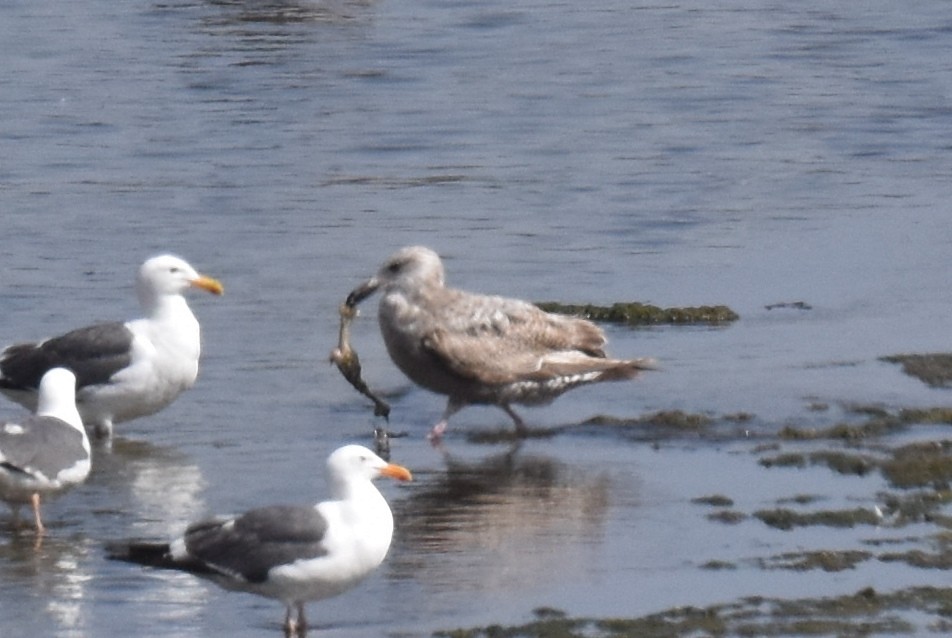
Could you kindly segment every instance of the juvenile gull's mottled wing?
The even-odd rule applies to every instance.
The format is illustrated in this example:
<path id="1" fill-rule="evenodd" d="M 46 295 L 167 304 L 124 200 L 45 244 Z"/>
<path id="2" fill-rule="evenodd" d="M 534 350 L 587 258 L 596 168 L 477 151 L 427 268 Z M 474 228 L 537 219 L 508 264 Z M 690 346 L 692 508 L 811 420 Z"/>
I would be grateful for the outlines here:
<path id="1" fill-rule="evenodd" d="M 594 359 L 604 358 L 604 336 L 598 327 L 585 320 L 546 313 L 526 302 L 498 297 L 469 294 L 447 289 L 445 299 L 436 300 L 434 321 L 421 339 L 422 346 L 436 361 L 458 375 L 491 385 L 510 383 L 522 380 L 547 378 L 577 371 L 578 366 L 585 365 L 590 369 Z"/>

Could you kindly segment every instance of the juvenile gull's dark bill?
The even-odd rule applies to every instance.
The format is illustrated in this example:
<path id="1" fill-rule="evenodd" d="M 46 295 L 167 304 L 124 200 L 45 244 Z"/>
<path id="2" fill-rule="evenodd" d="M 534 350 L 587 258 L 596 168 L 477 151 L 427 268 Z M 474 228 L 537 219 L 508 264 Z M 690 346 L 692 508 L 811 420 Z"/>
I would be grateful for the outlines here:
<path id="1" fill-rule="evenodd" d="M 385 261 L 376 275 L 350 292 L 345 305 L 353 307 L 379 289 L 383 291 L 378 310 L 379 324 L 390 358 L 414 383 L 449 398 L 441 420 L 432 428 L 431 438 L 440 438 L 453 414 L 469 404 L 490 404 L 500 407 L 513 419 L 518 434 L 526 435 L 526 427 L 511 404 L 544 405 L 568 390 L 585 384 L 634 378 L 641 370 L 654 368 L 654 359 L 610 359 L 603 350 L 607 340 L 600 328 L 588 320 L 545 312 L 525 301 L 467 292 L 445 286 L 444 267 L 437 253 L 423 246 L 402 248 Z"/>
<path id="2" fill-rule="evenodd" d="M 40 502 L 43 495 L 58 493 L 85 480 L 91 469 L 90 444 L 75 404 L 75 376 L 68 369 L 54 368 L 44 374 L 39 384 L 37 413 L 18 420 L 8 420 L 0 424 L 0 497 L 8 503 L 13 511 L 15 520 L 19 520 L 19 506 L 29 503 L 33 510 L 35 525 L 39 536 L 45 531 L 40 512 Z"/>
<path id="3" fill-rule="evenodd" d="M 182 293 L 194 287 L 220 296 L 224 287 L 215 279 L 199 274 L 186 261 L 171 255 L 161 255 L 145 261 L 138 271 L 136 290 L 145 318 L 130 321 L 101 323 L 71 331 L 61 336 L 34 343 L 25 343 L 8 346 L 0 354 L 0 392 L 31 410 L 36 408 L 38 383 L 45 372 L 56 366 L 72 370 L 76 376 L 76 404 L 83 421 L 102 436 L 110 436 L 115 423 L 155 413 L 170 404 L 179 394 L 193 385 L 197 376 L 200 351 L 200 327 Z"/>
<path id="4" fill-rule="evenodd" d="M 252 510 L 239 516 L 222 517 L 191 524 L 182 537 L 168 543 L 129 542 L 112 544 L 109 548 L 110 558 L 156 567 L 185 571 L 213 581 L 227 589 L 247 592 L 279 600 L 286 606 L 285 630 L 288 635 L 306 631 L 304 603 L 337 595 L 355 586 L 380 565 L 388 552 L 393 530 L 393 516 L 387 502 L 371 481 L 382 475 L 404 481 L 412 480 L 405 467 L 388 463 L 363 446 L 349 445 L 335 450 L 327 460 L 328 480 L 333 498 L 313 506 L 276 505 Z"/>

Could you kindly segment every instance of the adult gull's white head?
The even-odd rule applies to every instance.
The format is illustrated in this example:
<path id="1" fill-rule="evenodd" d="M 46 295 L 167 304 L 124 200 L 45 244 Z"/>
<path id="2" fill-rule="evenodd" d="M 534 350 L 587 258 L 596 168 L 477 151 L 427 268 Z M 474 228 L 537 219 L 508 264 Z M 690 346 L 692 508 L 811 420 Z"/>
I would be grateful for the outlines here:
<path id="1" fill-rule="evenodd" d="M 223 286 L 219 281 L 211 277 L 199 274 L 188 262 L 174 255 L 164 254 L 149 259 L 142 264 L 137 274 L 136 289 L 140 304 L 147 314 L 161 298 L 180 295 L 192 287 L 204 290 L 216 295 L 223 295 Z"/>

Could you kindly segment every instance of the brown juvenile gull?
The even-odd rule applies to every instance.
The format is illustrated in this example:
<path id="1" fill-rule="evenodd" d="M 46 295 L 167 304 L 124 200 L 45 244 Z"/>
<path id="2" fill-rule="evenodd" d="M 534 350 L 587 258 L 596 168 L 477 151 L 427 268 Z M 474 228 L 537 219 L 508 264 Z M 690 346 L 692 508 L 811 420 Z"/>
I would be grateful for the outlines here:
<path id="1" fill-rule="evenodd" d="M 10 420 L 0 423 L 0 498 L 8 502 L 18 521 L 20 505 L 28 503 L 32 506 L 37 534 L 43 534 L 45 530 L 40 513 L 41 495 L 57 493 L 84 481 L 91 470 L 90 443 L 75 404 L 75 376 L 68 369 L 54 368 L 44 374 L 39 385 L 37 414 L 17 420 Z"/>
<path id="2" fill-rule="evenodd" d="M 383 562 L 390 546 L 393 529 L 393 516 L 387 502 L 371 481 L 382 475 L 401 481 L 411 480 L 411 473 L 404 467 L 386 462 L 368 449 L 358 445 L 347 445 L 334 451 L 328 458 L 327 467 L 332 499 L 313 506 L 276 505 L 251 510 L 238 516 L 220 517 L 190 525 L 181 537 L 169 543 L 126 542 L 113 544 L 108 548 L 111 558 L 155 567 L 185 571 L 213 581 L 227 589 L 252 593 L 284 602 L 287 610 L 284 627 L 287 634 L 304 633 L 306 629 L 304 606 L 306 602 L 335 596 L 355 586 Z"/>
<path id="3" fill-rule="evenodd" d="M 200 326 L 182 294 L 192 286 L 220 296 L 223 291 L 221 283 L 210 277 L 198 274 L 186 261 L 171 255 L 161 255 L 144 261 L 138 272 L 136 290 L 145 317 L 134 321 L 101 323 L 73 330 L 63 335 L 35 343 L 23 343 L 9 346 L 0 353 L 0 393 L 33 411 L 36 405 L 38 384 L 44 373 L 55 366 L 72 370 L 76 376 L 76 404 L 83 421 L 101 436 L 111 436 L 113 424 L 154 413 L 169 405 L 180 393 L 193 385 L 197 376 L 200 351 Z"/>
<path id="4" fill-rule="evenodd" d="M 453 414 L 469 404 L 489 404 L 501 407 L 514 421 L 518 434 L 526 435 L 526 426 L 510 404 L 542 405 L 577 386 L 596 382 L 631 379 L 641 370 L 654 367 L 651 359 L 609 359 L 604 350 L 606 339 L 601 329 L 588 320 L 545 312 L 526 301 L 471 293 L 445 286 L 443 265 L 437 253 L 423 246 L 403 247 L 384 262 L 376 275 L 351 291 L 346 303 L 351 307 L 381 288 L 383 292 L 378 311 L 379 324 L 390 358 L 415 384 L 449 397 L 443 415 L 431 431 L 430 438 L 440 438 Z"/>

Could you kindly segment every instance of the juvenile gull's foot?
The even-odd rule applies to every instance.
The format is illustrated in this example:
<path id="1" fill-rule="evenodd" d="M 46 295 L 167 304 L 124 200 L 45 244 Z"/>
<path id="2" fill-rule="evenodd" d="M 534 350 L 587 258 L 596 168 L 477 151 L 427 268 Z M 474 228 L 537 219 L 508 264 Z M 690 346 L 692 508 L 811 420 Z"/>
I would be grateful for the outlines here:
<path id="1" fill-rule="evenodd" d="M 375 451 L 379 456 L 385 460 L 390 460 L 390 433 L 385 427 L 375 427 L 374 432 Z"/>
<path id="2" fill-rule="evenodd" d="M 426 438 L 433 443 L 437 444 L 441 441 L 448 424 L 446 420 L 444 419 L 434 425 Z"/>

